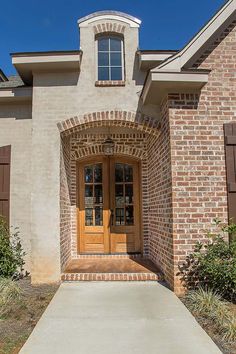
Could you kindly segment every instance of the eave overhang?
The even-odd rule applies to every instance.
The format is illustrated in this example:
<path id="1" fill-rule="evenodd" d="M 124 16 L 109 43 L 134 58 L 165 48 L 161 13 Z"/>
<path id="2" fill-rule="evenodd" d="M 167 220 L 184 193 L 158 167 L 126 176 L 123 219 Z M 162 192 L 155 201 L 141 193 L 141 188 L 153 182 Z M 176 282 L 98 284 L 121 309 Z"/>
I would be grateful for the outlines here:
<path id="1" fill-rule="evenodd" d="M 80 71 L 80 66 L 82 51 L 64 51 L 60 52 L 44 52 L 22 53 L 11 53 L 12 63 L 16 69 L 18 73 L 26 85 L 32 85 L 34 72 L 59 72 Z"/>
<path id="2" fill-rule="evenodd" d="M 28 102 L 32 101 L 32 87 L 19 87 L 17 88 L 0 88 L 0 103 L 19 103 Z"/>
<path id="3" fill-rule="evenodd" d="M 147 71 L 156 67 L 162 63 L 165 59 L 166 60 L 178 52 L 175 50 L 156 50 L 158 51 L 152 50 L 139 50 L 137 53 L 139 61 L 139 69 L 142 71 Z"/>
<path id="4" fill-rule="evenodd" d="M 147 77 L 141 96 L 141 98 L 144 104 L 160 104 L 164 97 L 169 93 L 176 93 L 180 92 L 191 93 L 199 92 L 204 85 L 208 82 L 208 77 L 209 71 L 205 70 L 204 71 L 200 71 L 164 72 L 150 71 Z"/>

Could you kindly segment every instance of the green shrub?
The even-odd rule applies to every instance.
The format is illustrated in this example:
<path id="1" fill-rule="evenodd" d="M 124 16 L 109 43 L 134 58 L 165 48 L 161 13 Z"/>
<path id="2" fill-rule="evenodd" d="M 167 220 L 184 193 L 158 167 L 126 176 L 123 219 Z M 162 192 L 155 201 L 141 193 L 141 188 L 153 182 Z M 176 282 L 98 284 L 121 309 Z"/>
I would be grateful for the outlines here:
<path id="1" fill-rule="evenodd" d="M 17 304 L 21 302 L 22 296 L 22 291 L 19 287 L 16 281 L 14 281 L 8 278 L 0 278 L 0 318 L 1 318 L 5 316 L 10 312 L 13 305 L 13 304 Z"/>
<path id="2" fill-rule="evenodd" d="M 198 242 L 195 246 L 193 253 L 187 256 L 185 262 L 179 266 L 179 275 L 184 284 L 189 290 L 201 287 L 214 290 L 221 294 L 223 297 L 234 302 L 236 301 L 236 240 L 234 239 L 229 243 L 225 241 L 225 232 L 229 232 L 235 229 L 235 224 L 231 224 L 228 226 L 221 227 L 219 221 L 215 220 L 216 227 L 221 229 L 218 232 L 214 233 L 207 232 L 208 240 L 205 242 Z"/>
<path id="3" fill-rule="evenodd" d="M 23 250 L 19 236 L 19 231 L 20 230 L 16 229 L 11 233 L 3 217 L 0 216 L 0 277 L 11 278 L 15 279 L 20 277 L 23 273 L 23 268 L 25 263 L 24 260 L 25 253 Z"/>

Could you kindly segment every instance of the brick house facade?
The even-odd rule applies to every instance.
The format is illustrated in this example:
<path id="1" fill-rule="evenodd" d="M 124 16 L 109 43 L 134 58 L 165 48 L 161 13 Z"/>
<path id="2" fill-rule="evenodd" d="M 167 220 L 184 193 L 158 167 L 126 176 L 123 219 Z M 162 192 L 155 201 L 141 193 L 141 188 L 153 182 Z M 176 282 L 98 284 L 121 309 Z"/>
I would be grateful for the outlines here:
<path id="1" fill-rule="evenodd" d="M 196 241 L 205 237 L 205 230 L 211 228 L 212 220 L 217 217 L 226 223 L 228 219 L 227 182 L 225 159 L 224 124 L 235 121 L 236 103 L 236 0 L 230 0 L 181 51 L 138 51 L 138 36 L 140 21 L 126 14 L 115 12 L 98 12 L 79 20 L 81 51 L 12 54 L 12 61 L 20 76 L 7 78 L 2 72 L 0 79 L 0 147 L 11 146 L 10 208 L 10 224 L 20 227 L 23 243 L 27 253 L 27 267 L 30 271 L 34 283 L 59 281 L 68 262 L 85 254 L 100 255 L 95 241 L 81 251 L 80 244 L 82 236 L 94 240 L 94 231 L 81 230 L 81 215 L 86 218 L 87 208 L 80 210 L 79 193 L 84 188 L 78 174 L 80 163 L 98 158 L 97 163 L 111 164 L 104 159 L 104 144 L 109 137 L 113 144 L 113 157 L 119 167 L 123 158 L 128 160 L 123 166 L 130 166 L 136 161 L 139 167 L 139 203 L 125 207 L 124 222 L 120 221 L 120 237 L 127 232 L 127 247 L 116 244 L 117 249 L 127 250 L 115 254 L 139 253 L 151 260 L 161 269 L 167 282 L 176 293 L 180 292 L 182 287 L 177 276 L 178 265 L 191 250 Z M 134 246 L 134 240 L 138 237 L 127 231 L 137 217 L 132 214 L 137 208 L 140 219 L 140 239 L 140 246 Z M 103 217 L 96 231 L 100 238 L 101 228 L 106 222 L 107 209 L 104 203 L 102 209 Z M 113 38 L 121 43 L 121 50 L 112 50 Z M 100 39 L 109 41 L 109 49 L 101 50 L 103 44 Z M 107 188 L 114 188 L 103 184 L 103 204 Z M 123 209 L 115 204 L 115 224 L 118 219 L 117 209 Z M 106 54 L 110 56 L 109 64 L 104 65 Z M 95 205 L 92 213 L 96 213 L 101 206 Z M 113 216 L 112 208 L 108 207 L 109 217 Z M 125 230 L 126 220 L 131 217 L 131 221 Z M 92 214 L 95 228 L 97 214 Z M 117 65 L 112 66 L 112 54 Z M 106 249 L 105 254 L 112 253 Z"/>

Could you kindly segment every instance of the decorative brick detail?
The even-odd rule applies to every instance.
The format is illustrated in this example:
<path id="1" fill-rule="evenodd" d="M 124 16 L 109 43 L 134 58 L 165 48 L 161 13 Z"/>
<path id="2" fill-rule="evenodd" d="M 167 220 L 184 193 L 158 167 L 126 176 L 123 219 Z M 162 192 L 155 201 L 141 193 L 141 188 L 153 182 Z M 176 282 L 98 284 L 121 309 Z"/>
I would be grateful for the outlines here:
<path id="1" fill-rule="evenodd" d="M 94 31 L 95 34 L 99 34 L 103 33 L 112 32 L 122 34 L 124 34 L 125 30 L 125 26 L 121 24 L 114 22 L 105 22 L 107 23 L 102 23 L 98 24 L 93 27 Z"/>
<path id="2" fill-rule="evenodd" d="M 137 113 L 128 111 L 115 111 L 102 111 L 90 113 L 86 114 L 82 116 L 76 116 L 66 120 L 57 124 L 59 130 L 63 135 L 67 135 L 87 129 L 95 127 L 108 126 L 127 127 L 134 128 L 138 130 L 152 134 L 156 135 L 160 134 L 158 130 L 160 123 L 158 119 L 153 117 L 147 116 L 141 113 Z"/>
<path id="3" fill-rule="evenodd" d="M 163 281 L 164 279 L 162 274 L 148 273 L 63 273 L 61 276 L 61 280 L 64 281 Z"/>
<path id="4" fill-rule="evenodd" d="M 125 81 L 120 80 L 118 81 L 110 80 L 106 81 L 102 81 L 100 80 L 95 82 L 95 86 L 100 87 L 106 87 L 121 86 L 125 86 Z"/>

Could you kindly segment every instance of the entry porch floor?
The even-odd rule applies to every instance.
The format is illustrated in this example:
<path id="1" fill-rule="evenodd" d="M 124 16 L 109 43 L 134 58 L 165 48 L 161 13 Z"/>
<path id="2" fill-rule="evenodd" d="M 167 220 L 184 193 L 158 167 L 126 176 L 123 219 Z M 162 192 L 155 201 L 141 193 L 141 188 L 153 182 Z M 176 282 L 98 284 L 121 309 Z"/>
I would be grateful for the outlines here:
<path id="1" fill-rule="evenodd" d="M 129 258 L 113 257 L 105 256 L 107 257 L 94 257 L 84 257 L 72 260 L 67 266 L 62 275 L 62 280 L 65 281 L 152 281 L 163 280 L 162 274 L 155 264 L 148 259 L 140 257 Z"/>

